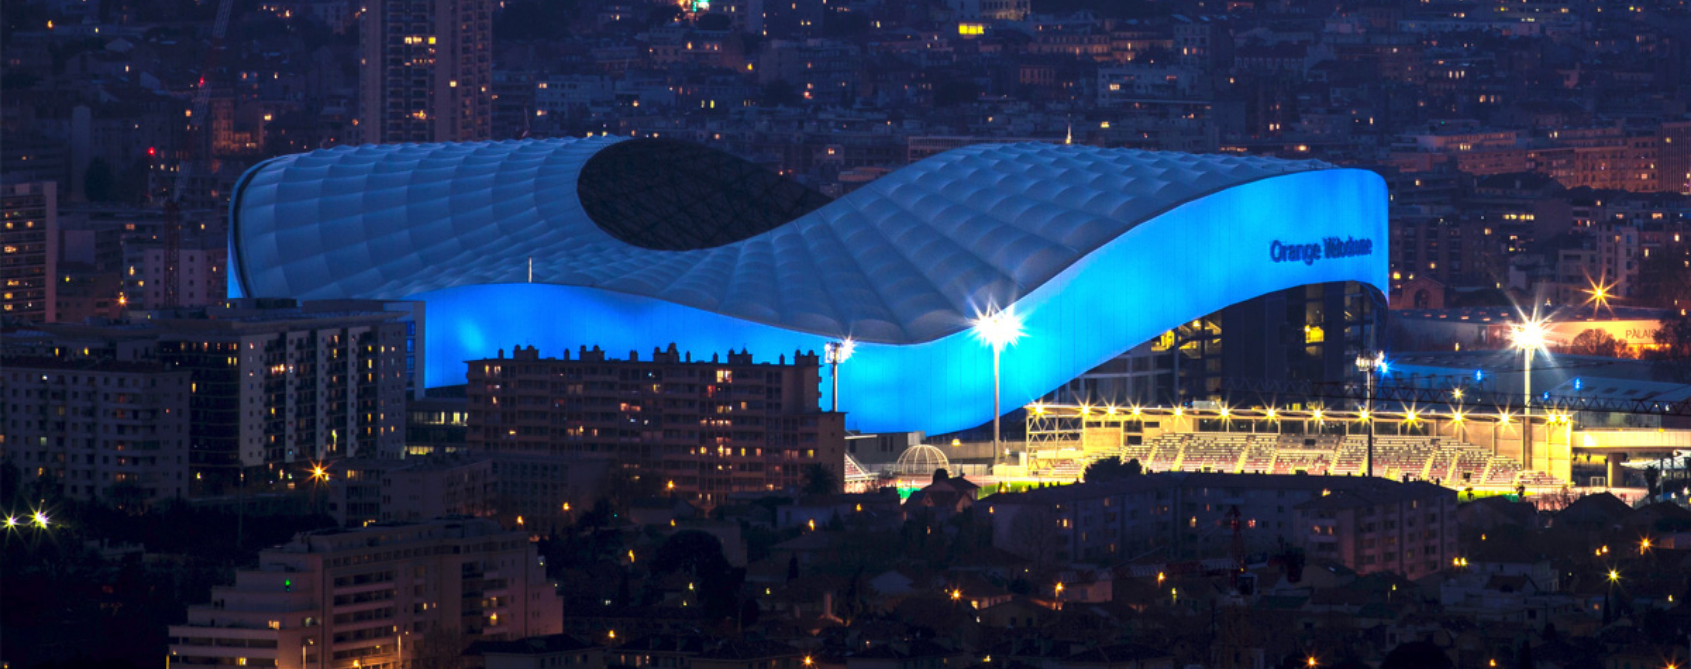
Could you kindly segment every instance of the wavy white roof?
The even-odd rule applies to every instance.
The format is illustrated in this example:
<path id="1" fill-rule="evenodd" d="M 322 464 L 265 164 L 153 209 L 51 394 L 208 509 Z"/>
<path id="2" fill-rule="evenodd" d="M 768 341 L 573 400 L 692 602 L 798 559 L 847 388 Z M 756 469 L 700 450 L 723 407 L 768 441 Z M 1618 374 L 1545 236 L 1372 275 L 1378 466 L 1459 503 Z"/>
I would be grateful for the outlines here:
<path id="1" fill-rule="evenodd" d="M 928 341 L 960 331 L 987 305 L 1008 305 L 1107 242 L 1172 207 L 1224 189 L 1271 176 L 1330 168 L 1326 163 L 1039 144 L 980 145 L 954 150 L 903 168 L 773 230 L 719 247 L 687 251 L 657 251 L 624 243 L 592 222 L 576 198 L 577 178 L 591 156 L 621 139 L 597 138 L 338 148 L 279 158 L 252 169 L 236 192 L 232 225 L 237 280 L 246 295 L 322 299 L 345 298 L 398 299 L 461 285 L 528 282 L 531 258 L 534 282 L 588 287 L 640 295 L 791 330 L 893 344 Z"/>

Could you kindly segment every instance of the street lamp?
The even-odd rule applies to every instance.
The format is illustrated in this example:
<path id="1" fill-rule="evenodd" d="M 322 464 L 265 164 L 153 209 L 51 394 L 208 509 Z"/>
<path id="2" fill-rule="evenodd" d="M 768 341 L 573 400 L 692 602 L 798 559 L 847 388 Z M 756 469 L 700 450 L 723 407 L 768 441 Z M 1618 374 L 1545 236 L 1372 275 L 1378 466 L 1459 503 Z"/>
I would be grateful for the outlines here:
<path id="1" fill-rule="evenodd" d="M 831 402 L 831 412 L 838 412 L 839 378 L 839 365 L 851 357 L 855 348 L 855 342 L 849 338 L 839 341 L 824 344 L 825 361 L 830 365 L 830 372 L 832 381 Z"/>
<path id="2" fill-rule="evenodd" d="M 1532 402 L 1531 372 L 1534 353 L 1545 348 L 1547 331 L 1546 326 L 1547 320 L 1538 316 L 1535 309 L 1535 314 L 1530 318 L 1523 317 L 1523 321 L 1511 329 L 1511 347 L 1523 353 L 1523 388 L 1524 386 L 1522 461 L 1523 466 L 1530 467 L 1532 462 L 1531 445 L 1532 428 L 1530 409 Z"/>
<path id="3" fill-rule="evenodd" d="M 977 318 L 973 323 L 973 329 L 976 336 L 982 343 L 991 347 L 993 354 L 993 432 L 994 462 L 999 461 L 1002 452 L 1000 425 L 1001 367 L 1001 356 L 1005 346 L 1013 346 L 1024 334 L 1022 320 L 1010 310 L 996 310 Z"/>
<path id="4" fill-rule="evenodd" d="M 1372 404 L 1374 393 L 1376 373 L 1386 368 L 1384 352 L 1378 352 L 1370 355 L 1366 352 L 1359 354 L 1355 361 L 1356 367 L 1364 374 L 1366 386 L 1364 420 L 1367 424 L 1366 476 L 1373 477 L 1374 451 L 1374 424 L 1372 418 Z"/>

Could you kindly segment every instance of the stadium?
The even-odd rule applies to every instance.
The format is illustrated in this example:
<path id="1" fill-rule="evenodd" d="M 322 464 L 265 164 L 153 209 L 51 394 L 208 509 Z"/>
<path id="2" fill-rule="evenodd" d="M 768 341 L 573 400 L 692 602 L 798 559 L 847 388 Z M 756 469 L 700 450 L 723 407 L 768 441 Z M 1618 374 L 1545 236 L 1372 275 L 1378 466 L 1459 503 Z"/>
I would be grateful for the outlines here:
<path id="1" fill-rule="evenodd" d="M 822 404 L 846 412 L 853 431 L 948 433 L 992 420 L 996 385 L 1007 408 L 1066 393 L 1137 351 L 1175 351 L 1175 383 L 1202 382 L 1163 401 L 1211 397 L 1229 369 L 1259 378 L 1354 379 L 1353 358 L 1372 344 L 1372 322 L 1386 284 L 1386 190 L 1377 174 L 1314 162 L 1026 143 L 970 146 L 922 160 L 834 200 L 741 159 L 704 147 L 672 140 L 591 138 L 448 144 L 345 147 L 271 159 L 253 168 L 237 183 L 231 215 L 231 296 L 422 301 L 426 306 L 425 379 L 432 386 L 462 383 L 464 363 L 519 343 L 551 351 L 585 344 L 637 350 L 670 345 L 693 351 L 748 350 L 765 359 L 850 341 L 853 353 L 824 387 Z M 996 356 L 973 326 L 979 319 L 1013 315 L 1022 336 Z M 1268 342 L 1254 350 L 1220 345 L 1223 326 Z"/>

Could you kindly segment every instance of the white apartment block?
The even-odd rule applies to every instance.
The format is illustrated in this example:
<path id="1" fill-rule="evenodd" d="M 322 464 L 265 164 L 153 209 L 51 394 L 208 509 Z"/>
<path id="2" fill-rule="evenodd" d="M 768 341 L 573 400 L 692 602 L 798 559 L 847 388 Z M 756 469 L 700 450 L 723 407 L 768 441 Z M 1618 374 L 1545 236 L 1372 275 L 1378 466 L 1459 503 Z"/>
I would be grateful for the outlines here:
<path id="1" fill-rule="evenodd" d="M 547 581 L 537 551 L 523 532 L 503 532 L 493 521 L 482 519 L 443 519 L 413 524 L 380 524 L 358 529 L 318 531 L 299 535 L 290 543 L 261 552 L 258 568 L 238 571 L 233 585 L 214 588 L 209 603 L 189 607 L 187 622 L 169 627 L 172 665 L 270 667 L 289 669 L 390 669 L 425 660 L 425 637 L 462 634 L 462 641 L 511 640 L 562 632 L 562 601 L 554 583 Z"/>

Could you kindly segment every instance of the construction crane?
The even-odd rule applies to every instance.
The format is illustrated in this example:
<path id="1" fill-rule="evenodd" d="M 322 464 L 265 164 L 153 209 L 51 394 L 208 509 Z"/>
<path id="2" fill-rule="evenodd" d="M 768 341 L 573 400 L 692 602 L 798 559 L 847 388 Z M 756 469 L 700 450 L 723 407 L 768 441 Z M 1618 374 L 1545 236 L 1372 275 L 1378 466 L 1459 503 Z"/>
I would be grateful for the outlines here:
<path id="1" fill-rule="evenodd" d="M 162 234 L 163 258 L 162 297 L 159 308 L 170 309 L 178 307 L 180 282 L 179 271 L 183 225 L 181 217 L 181 202 L 193 170 L 192 151 L 195 141 L 184 142 L 185 150 L 179 154 L 176 179 L 169 199 L 164 204 L 165 219 Z M 204 137 L 205 119 L 208 113 L 210 89 L 207 85 L 207 77 L 218 67 L 234 0 L 220 0 L 209 42 L 190 107 L 188 130 L 191 135 L 197 128 L 201 134 L 194 139 L 199 141 L 204 158 L 210 158 L 209 142 Z"/>

